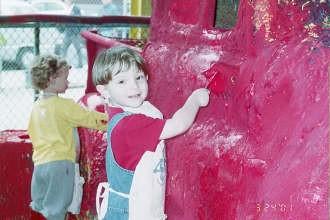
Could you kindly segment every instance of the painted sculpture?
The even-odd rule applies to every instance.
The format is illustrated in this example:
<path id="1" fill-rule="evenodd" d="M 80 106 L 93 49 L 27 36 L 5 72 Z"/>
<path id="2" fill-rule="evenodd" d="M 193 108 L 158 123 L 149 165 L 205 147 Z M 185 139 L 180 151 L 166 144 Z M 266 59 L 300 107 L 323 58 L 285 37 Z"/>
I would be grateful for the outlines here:
<path id="1" fill-rule="evenodd" d="M 329 214 L 328 209 L 328 154 L 329 126 L 328 122 L 329 106 L 328 100 L 330 51 L 329 46 L 329 30 L 321 27 L 323 19 L 327 15 L 329 6 L 325 2 L 279 1 L 256 0 L 240 2 L 236 26 L 230 30 L 224 30 L 214 27 L 214 14 L 216 1 L 196 1 L 154 0 L 152 13 L 150 37 L 142 52 L 150 67 L 151 73 L 151 99 L 166 115 L 171 115 L 193 89 L 202 86 L 210 88 L 213 92 L 209 107 L 201 111 L 195 124 L 188 133 L 168 142 L 167 157 L 168 170 L 166 208 L 169 219 L 307 219 L 327 219 Z M 98 47 L 110 47 L 112 43 Z M 90 172 L 97 175 L 99 169 Z"/>
<path id="2" fill-rule="evenodd" d="M 330 30 L 324 24 L 325 17 L 329 15 L 329 2 L 324 0 L 316 1 L 290 0 L 262 0 L 240 1 L 236 24 L 232 29 L 227 30 L 215 27 L 214 23 L 216 0 L 205 1 L 153 0 L 150 37 L 141 52 L 149 64 L 151 74 L 150 81 L 150 99 L 167 116 L 174 112 L 192 90 L 198 87 L 208 87 L 213 91 L 209 106 L 201 111 L 195 124 L 188 133 L 167 142 L 167 162 L 168 168 L 166 202 L 166 212 L 170 220 L 265 219 L 292 219 L 321 220 L 329 218 L 328 196 L 329 192 L 329 84 L 330 62 Z M 98 182 L 105 180 L 104 160 L 105 144 L 104 134 L 80 128 L 80 135 L 82 147 L 81 163 L 86 181 L 80 218 L 88 219 L 95 215 L 95 193 Z M 89 71 L 98 51 L 118 43 L 92 33 L 84 33 L 87 40 Z M 96 95 L 95 90 L 89 77 L 85 96 L 81 100 L 82 104 L 87 103 L 89 98 Z M 32 166 L 27 162 L 20 170 L 27 185 Z M 17 209 L 16 216 L 23 216 L 27 209 Z M 29 160 L 30 150 L 24 149 L 25 160 Z M 28 204 L 28 197 L 23 196 L 20 203 Z M 10 193 L 4 185 L 2 194 Z M 1 166 L 7 172 L 8 164 Z M 16 213 L 5 212 L 11 216 Z"/>

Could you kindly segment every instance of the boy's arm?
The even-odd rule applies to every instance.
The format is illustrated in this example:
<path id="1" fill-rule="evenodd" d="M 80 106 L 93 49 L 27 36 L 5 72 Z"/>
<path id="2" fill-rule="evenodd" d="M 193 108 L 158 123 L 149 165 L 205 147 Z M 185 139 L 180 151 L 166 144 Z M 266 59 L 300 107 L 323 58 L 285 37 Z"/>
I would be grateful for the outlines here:
<path id="1" fill-rule="evenodd" d="M 84 127 L 91 128 L 99 130 L 106 131 L 108 118 L 107 114 L 89 110 L 83 107 L 77 103 L 70 99 L 62 99 L 63 101 L 61 111 L 67 121 L 70 122 L 73 127 Z"/>
<path id="2" fill-rule="evenodd" d="M 175 113 L 170 119 L 166 120 L 165 124 L 159 139 L 162 140 L 174 137 L 183 133 L 187 131 L 190 127 L 194 121 L 200 107 L 203 107 L 207 105 L 209 101 L 209 91 L 206 89 L 202 88 L 194 91 L 188 98 L 183 106 L 178 110 Z"/>

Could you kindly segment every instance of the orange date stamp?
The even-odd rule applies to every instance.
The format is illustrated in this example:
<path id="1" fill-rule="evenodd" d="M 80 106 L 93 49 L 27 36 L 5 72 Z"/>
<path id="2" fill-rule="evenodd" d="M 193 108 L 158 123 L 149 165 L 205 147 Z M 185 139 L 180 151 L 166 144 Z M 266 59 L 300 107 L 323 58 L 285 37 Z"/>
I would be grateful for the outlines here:
<path id="1" fill-rule="evenodd" d="M 278 202 L 270 201 L 266 201 L 268 202 L 258 203 L 256 205 L 257 212 L 289 212 L 293 211 L 293 205 L 291 203 L 289 204 Z"/>

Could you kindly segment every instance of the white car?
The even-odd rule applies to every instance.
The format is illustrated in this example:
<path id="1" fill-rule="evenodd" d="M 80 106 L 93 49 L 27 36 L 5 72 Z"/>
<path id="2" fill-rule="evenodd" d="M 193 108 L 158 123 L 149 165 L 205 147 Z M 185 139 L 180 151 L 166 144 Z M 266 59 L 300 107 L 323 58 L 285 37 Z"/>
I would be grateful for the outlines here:
<path id="1" fill-rule="evenodd" d="M 37 11 L 28 3 L 24 1 L 19 1 L 15 0 L 13 1 L 2 1 L 0 5 L 0 15 L 4 16 L 13 15 L 33 14 Z"/>
<path id="2" fill-rule="evenodd" d="M 0 27 L 0 54 L 3 61 L 8 61 L 10 65 L 8 66 L 3 66 L 4 69 L 19 68 L 25 69 L 29 67 L 34 57 L 34 43 L 35 39 L 34 32 L 34 27 L 30 24 L 23 25 L 17 24 L 13 25 L 8 23 L 9 24 L 2 24 Z M 56 28 L 48 27 L 41 25 L 40 30 L 40 53 L 53 53 L 55 49 L 55 44 L 61 44 L 63 36 L 58 32 Z M 41 13 L 30 4 L 23 1 L 6 1 L 2 3 L 0 9 L 0 14 L 6 16 L 13 15 L 36 14 Z"/>
<path id="3" fill-rule="evenodd" d="M 24 69 L 29 68 L 34 57 L 35 39 L 34 28 L 33 24 L 8 24 L 10 23 L 0 25 L 0 56 L 3 69 Z M 41 53 L 55 53 L 55 45 L 61 45 L 63 40 L 63 36 L 55 27 L 51 27 L 45 23 L 41 23 L 40 28 L 40 44 L 39 48 Z M 35 14 L 42 14 L 38 10 L 33 7 L 33 5 L 23 1 L 4 1 L 0 7 L 0 15 L 12 15 Z"/>
<path id="4" fill-rule="evenodd" d="M 32 6 L 41 14 L 48 14 L 65 15 L 69 15 L 70 13 L 70 9 L 64 2 L 56 0 L 32 0 L 31 3 Z"/>
<path id="5" fill-rule="evenodd" d="M 17 28 L 17 26 L 11 26 L 3 24 L 0 28 L 0 53 L 2 61 L 12 61 L 20 65 L 24 62 L 25 56 L 27 53 L 29 56 L 31 50 L 33 56 L 33 29 L 29 28 Z M 0 6 L 0 15 L 6 16 L 11 15 L 35 14 L 35 9 L 29 4 L 25 2 L 19 1 L 7 1 L 2 3 Z"/>

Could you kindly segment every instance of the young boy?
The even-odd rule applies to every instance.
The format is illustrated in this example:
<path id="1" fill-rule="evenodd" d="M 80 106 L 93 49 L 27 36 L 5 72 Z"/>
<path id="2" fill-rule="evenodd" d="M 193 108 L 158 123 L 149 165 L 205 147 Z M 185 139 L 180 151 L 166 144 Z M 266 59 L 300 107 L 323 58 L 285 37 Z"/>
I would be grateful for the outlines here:
<path id="1" fill-rule="evenodd" d="M 108 133 L 108 146 L 106 154 L 106 168 L 109 187 L 109 194 L 106 206 L 101 203 L 101 209 L 107 208 L 104 219 L 110 220 L 145 219 L 165 219 L 164 208 L 165 180 L 165 164 L 163 140 L 177 136 L 187 131 L 194 121 L 200 107 L 207 106 L 209 99 L 209 91 L 205 89 L 197 89 L 190 95 L 184 104 L 170 119 L 163 120 L 158 109 L 145 100 L 148 94 L 148 74 L 143 59 L 137 51 L 124 47 L 115 47 L 102 52 L 97 56 L 93 68 L 93 80 L 99 93 L 105 98 L 108 103 L 107 111 L 109 118 Z M 158 157 L 159 162 L 154 163 L 155 167 L 149 170 L 143 170 L 145 166 L 141 163 L 147 162 L 144 157 L 147 152 L 159 152 L 163 155 Z M 152 184 L 148 183 L 150 175 L 155 175 L 158 182 L 151 178 Z M 139 203 L 139 197 L 143 198 Z"/>
<path id="2" fill-rule="evenodd" d="M 41 91 L 40 97 L 34 104 L 27 129 L 33 145 L 33 155 L 34 169 L 31 184 L 31 193 L 32 201 L 30 205 L 32 209 L 40 213 L 49 220 L 61 220 L 65 219 L 67 210 L 73 198 L 74 180 L 75 170 L 74 171 L 76 153 L 75 150 L 73 129 L 77 127 L 87 127 L 102 130 L 106 130 L 107 115 L 102 113 L 88 111 L 70 99 L 62 98 L 57 95 L 60 93 L 64 93 L 68 87 L 68 76 L 70 67 L 67 62 L 51 55 L 38 57 L 31 70 L 32 82 L 34 88 Z"/>

